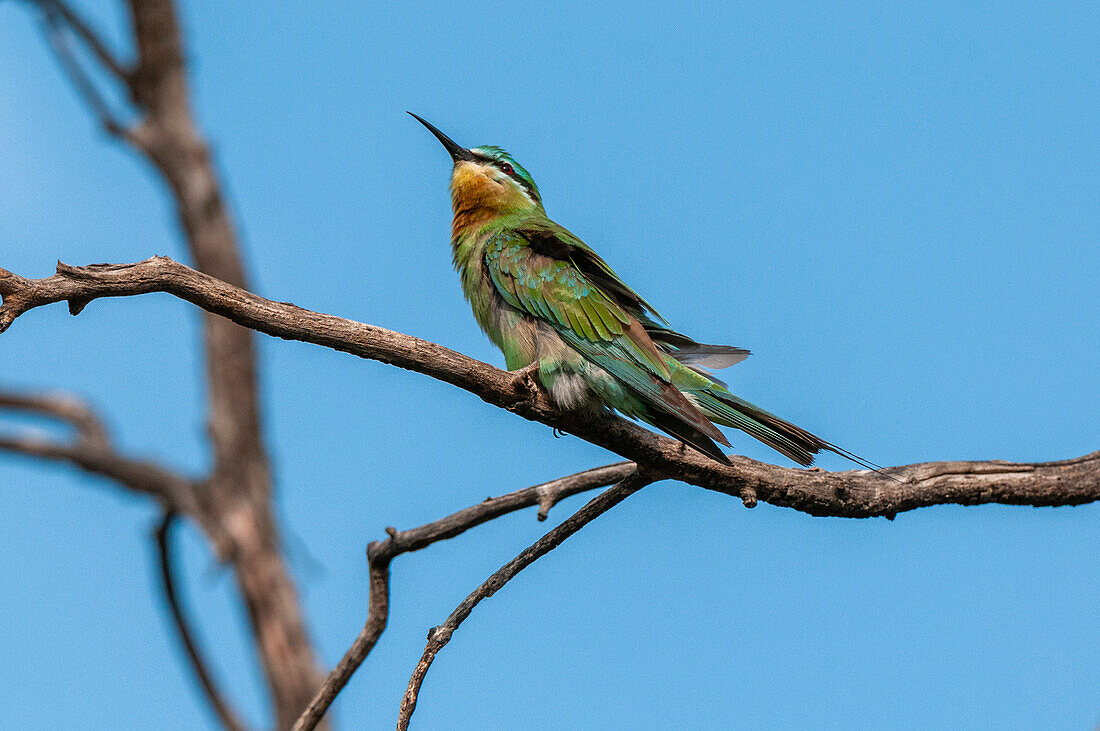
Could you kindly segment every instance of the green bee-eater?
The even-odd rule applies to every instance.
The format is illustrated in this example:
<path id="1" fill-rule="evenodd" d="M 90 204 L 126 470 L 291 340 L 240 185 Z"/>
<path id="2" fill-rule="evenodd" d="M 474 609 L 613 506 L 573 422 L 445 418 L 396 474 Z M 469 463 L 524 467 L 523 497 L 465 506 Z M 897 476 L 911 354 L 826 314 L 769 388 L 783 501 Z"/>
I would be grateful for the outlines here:
<path id="1" fill-rule="evenodd" d="M 462 289 L 482 330 L 503 352 L 509 370 L 517 370 L 538 362 L 538 378 L 557 404 L 566 410 L 602 405 L 656 427 L 720 462 L 730 463 L 715 443 L 730 444 L 714 424 L 739 428 L 802 465 L 810 465 L 819 450 L 833 451 L 872 469 L 877 467 L 730 393 L 724 383 L 703 369 L 722 369 L 746 359 L 750 352 L 737 347 L 702 344 L 674 330 L 654 308 L 617 276 L 607 263 L 579 238 L 548 217 L 533 178 L 507 152 L 493 145 L 464 149 L 425 120 L 409 112 L 441 141 L 454 161 L 451 181 L 453 262 L 461 278 Z"/>

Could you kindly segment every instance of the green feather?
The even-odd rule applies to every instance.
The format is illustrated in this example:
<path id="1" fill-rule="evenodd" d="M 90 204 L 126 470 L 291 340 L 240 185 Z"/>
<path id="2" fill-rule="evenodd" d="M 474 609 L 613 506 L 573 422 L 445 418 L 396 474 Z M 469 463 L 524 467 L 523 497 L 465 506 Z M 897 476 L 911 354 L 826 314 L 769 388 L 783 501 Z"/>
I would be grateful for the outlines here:
<path id="1" fill-rule="evenodd" d="M 674 330 L 655 308 L 622 281 L 606 262 L 576 236 L 547 217 L 532 177 L 502 149 L 486 146 L 467 152 L 495 168 L 495 184 L 522 186 L 529 206 L 510 204 L 495 210 L 481 209 L 491 214 L 486 219 L 469 218 L 477 203 L 455 199 L 454 261 L 478 323 L 504 353 L 510 369 L 522 367 L 538 358 L 540 379 L 556 395 L 560 385 L 565 403 L 590 396 L 628 416 L 643 420 L 720 461 L 729 461 L 714 442 L 728 443 L 714 423 L 741 429 L 801 464 L 811 464 L 814 453 L 827 448 L 873 470 L 876 466 L 730 393 L 722 382 L 702 369 L 728 367 L 748 356 L 747 349 L 700 343 Z M 542 343 L 545 327 L 549 327 L 561 339 Z"/>

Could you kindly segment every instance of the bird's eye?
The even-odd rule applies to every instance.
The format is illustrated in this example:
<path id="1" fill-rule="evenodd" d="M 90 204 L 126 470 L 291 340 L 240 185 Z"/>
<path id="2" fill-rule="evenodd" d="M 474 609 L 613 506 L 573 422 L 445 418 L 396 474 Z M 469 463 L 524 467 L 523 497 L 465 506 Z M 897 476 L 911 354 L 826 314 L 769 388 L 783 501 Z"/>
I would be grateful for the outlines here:
<path id="1" fill-rule="evenodd" d="M 500 169 L 506 174 L 509 175 L 513 174 L 514 170 L 513 166 L 506 162 L 505 162 L 500 165 Z"/>

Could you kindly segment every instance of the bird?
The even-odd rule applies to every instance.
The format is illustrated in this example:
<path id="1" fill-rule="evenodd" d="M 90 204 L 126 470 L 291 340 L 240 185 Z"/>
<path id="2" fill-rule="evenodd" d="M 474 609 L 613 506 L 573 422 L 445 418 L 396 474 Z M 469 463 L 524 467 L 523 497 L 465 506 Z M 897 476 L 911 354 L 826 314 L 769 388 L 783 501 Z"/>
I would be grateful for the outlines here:
<path id="1" fill-rule="evenodd" d="M 700 343 L 674 329 L 649 302 L 627 285 L 588 244 L 546 215 L 540 192 L 529 172 L 505 150 L 492 144 L 465 149 L 419 115 L 408 112 L 434 135 L 450 155 L 453 164 L 450 185 L 453 216 L 451 235 L 453 263 L 478 325 L 503 354 L 510 372 L 530 367 L 555 404 L 563 410 L 607 408 L 650 425 L 722 464 L 732 464 L 718 445 L 732 446 L 718 426 L 737 428 L 803 466 L 810 466 L 819 451 L 831 451 L 873 471 L 881 468 L 729 392 L 727 384 L 710 372 L 736 365 L 751 354 L 740 347 Z"/>

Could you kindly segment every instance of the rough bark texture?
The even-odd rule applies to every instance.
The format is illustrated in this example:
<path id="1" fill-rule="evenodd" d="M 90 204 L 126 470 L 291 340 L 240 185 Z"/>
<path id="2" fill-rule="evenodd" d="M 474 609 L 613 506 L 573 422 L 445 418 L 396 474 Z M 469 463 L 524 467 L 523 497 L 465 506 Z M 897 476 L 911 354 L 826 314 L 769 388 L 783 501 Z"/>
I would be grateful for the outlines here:
<path id="1" fill-rule="evenodd" d="M 67 300 L 75 313 L 94 298 L 167 292 L 251 328 L 281 338 L 309 342 L 419 372 L 467 390 L 491 404 L 583 438 L 644 466 L 651 473 L 742 498 L 749 507 L 761 501 L 814 515 L 858 518 L 893 515 L 911 509 L 949 503 L 968 505 L 995 503 L 1041 506 L 1080 504 L 1100 499 L 1100 452 L 1064 461 L 1040 463 L 982 462 L 935 462 L 888 468 L 885 475 L 863 470 L 840 472 L 784 468 L 734 456 L 728 467 L 609 413 L 566 412 L 558 409 L 534 381 L 529 371 L 505 372 L 433 343 L 378 327 L 265 299 L 163 257 L 132 264 L 73 267 L 59 263 L 57 275 L 33 281 L 0 269 L 0 333 L 20 314 L 34 307 Z"/>

